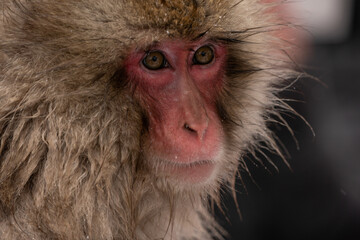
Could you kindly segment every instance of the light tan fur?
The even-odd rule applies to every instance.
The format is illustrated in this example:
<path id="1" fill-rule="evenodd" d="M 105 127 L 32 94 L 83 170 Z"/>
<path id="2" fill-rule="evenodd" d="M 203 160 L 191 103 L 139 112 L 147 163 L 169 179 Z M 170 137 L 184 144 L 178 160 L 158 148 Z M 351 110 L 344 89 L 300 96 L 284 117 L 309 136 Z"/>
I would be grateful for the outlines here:
<path id="1" fill-rule="evenodd" d="M 34 239 L 38 240 L 53 239 L 111 239 L 126 240 L 165 239 L 169 240 L 221 238 L 223 232 L 209 212 L 209 201 L 219 202 L 221 186 L 231 188 L 240 162 L 242 168 L 247 168 L 242 158 L 247 154 L 254 154 L 260 145 L 280 152 L 266 124 L 277 116 L 281 120 L 278 110 L 288 108 L 275 96 L 284 79 L 294 74 L 288 67 L 288 63 L 272 32 L 283 27 L 267 9 L 268 6 L 255 0 L 94 0 L 31 1 L 21 0 L 2 0 L 0 12 L 0 239 Z M 225 157 L 221 166 L 219 178 L 209 184 L 193 188 L 158 177 L 142 164 L 143 109 L 133 97 L 125 78 L 122 64 L 130 49 L 145 48 L 154 42 L 169 39 L 180 39 L 191 40 L 199 36 L 219 40 L 226 45 L 228 52 L 225 86 L 218 101 L 218 109 L 225 132 Z"/>

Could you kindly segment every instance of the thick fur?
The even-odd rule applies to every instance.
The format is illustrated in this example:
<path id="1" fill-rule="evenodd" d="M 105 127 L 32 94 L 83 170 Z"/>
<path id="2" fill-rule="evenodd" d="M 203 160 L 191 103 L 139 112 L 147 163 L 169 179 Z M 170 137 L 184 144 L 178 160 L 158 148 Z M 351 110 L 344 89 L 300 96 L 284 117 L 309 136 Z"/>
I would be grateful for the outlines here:
<path id="1" fill-rule="evenodd" d="M 65 0 L 61 1 L 39 0 L 3 0 L 0 6 L 0 239 L 108 239 L 129 240 L 140 239 L 204 239 L 221 238 L 222 230 L 214 221 L 208 210 L 210 201 L 219 202 L 220 186 L 231 187 L 240 162 L 242 168 L 246 168 L 243 157 L 265 147 L 278 152 L 277 146 L 266 125 L 276 117 L 282 119 L 276 110 L 288 108 L 275 96 L 285 77 L 293 74 L 287 67 L 286 57 L 274 37 L 273 31 L 283 27 L 265 6 L 255 0 L 131 0 Z M 131 82 L 127 81 L 122 63 L 130 50 L 145 48 L 154 42 L 169 39 L 193 40 L 200 37 L 210 38 L 225 44 L 228 50 L 228 56 L 225 85 L 216 103 L 226 136 L 226 153 L 219 178 L 212 185 L 189 187 L 158 178 L 142 164 L 142 137 L 146 131 L 145 116 L 142 108 L 133 96 Z"/>

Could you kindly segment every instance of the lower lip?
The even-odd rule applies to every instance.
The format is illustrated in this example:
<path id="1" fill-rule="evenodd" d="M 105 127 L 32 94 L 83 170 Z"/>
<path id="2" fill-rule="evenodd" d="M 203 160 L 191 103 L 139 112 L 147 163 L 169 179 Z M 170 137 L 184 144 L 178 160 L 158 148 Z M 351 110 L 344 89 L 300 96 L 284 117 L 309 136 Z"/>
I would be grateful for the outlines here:
<path id="1" fill-rule="evenodd" d="M 161 169 L 169 176 L 173 178 L 173 177 L 184 182 L 187 182 L 192 184 L 199 183 L 203 183 L 210 179 L 214 171 L 215 167 L 215 163 L 211 161 L 197 161 L 199 162 L 195 162 L 187 164 L 180 163 L 166 162 Z"/>

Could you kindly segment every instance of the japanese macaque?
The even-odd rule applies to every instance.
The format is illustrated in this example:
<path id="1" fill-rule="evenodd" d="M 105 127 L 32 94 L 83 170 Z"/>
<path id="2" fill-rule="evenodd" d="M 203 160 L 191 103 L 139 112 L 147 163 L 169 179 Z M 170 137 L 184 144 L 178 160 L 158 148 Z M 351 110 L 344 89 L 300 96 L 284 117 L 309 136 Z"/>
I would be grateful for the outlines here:
<path id="1" fill-rule="evenodd" d="M 168 240 L 221 239 L 224 233 L 212 216 L 209 205 L 220 202 L 220 188 L 232 189 L 239 167 L 246 170 L 244 156 L 266 148 L 280 153 L 272 134 L 267 127 L 268 123 L 282 119 L 278 111 L 288 111 L 288 106 L 276 96 L 286 79 L 295 76 L 286 53 L 289 45 L 278 40 L 275 32 L 285 28 L 269 5 L 256 0 L 75 0 L 53 1 L 2 0 L 0 8 L 0 239 L 34 240 L 57 239 L 112 239 L 125 240 L 164 239 Z"/>

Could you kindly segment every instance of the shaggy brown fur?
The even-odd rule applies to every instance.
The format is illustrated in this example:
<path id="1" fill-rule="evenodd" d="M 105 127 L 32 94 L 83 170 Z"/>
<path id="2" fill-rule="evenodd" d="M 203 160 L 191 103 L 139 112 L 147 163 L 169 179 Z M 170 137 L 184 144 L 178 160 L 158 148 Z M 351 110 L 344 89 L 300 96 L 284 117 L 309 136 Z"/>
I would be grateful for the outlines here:
<path id="1" fill-rule="evenodd" d="M 219 202 L 219 189 L 221 185 L 231 187 L 239 163 L 246 168 L 242 158 L 246 153 L 254 154 L 259 145 L 279 151 L 266 125 L 275 116 L 281 118 L 276 109 L 288 109 L 276 96 L 279 86 L 292 72 L 286 68 L 287 64 L 271 32 L 281 27 L 263 4 L 255 0 L 101 0 L 65 0 L 61 1 L 39 0 L 2 0 L 0 12 L 0 239 L 117 239 L 121 240 L 148 239 L 202 239 L 221 238 L 221 231 L 208 211 L 209 200 Z M 130 48 L 148 46 L 154 42 L 166 39 L 194 39 L 198 37 L 212 38 L 225 44 L 228 50 L 226 82 L 217 105 L 226 135 L 226 157 L 223 161 L 221 176 L 213 184 L 192 189 L 172 183 L 158 177 L 143 166 L 141 139 L 145 130 L 143 109 L 133 97 L 123 73 L 122 63 Z"/>

